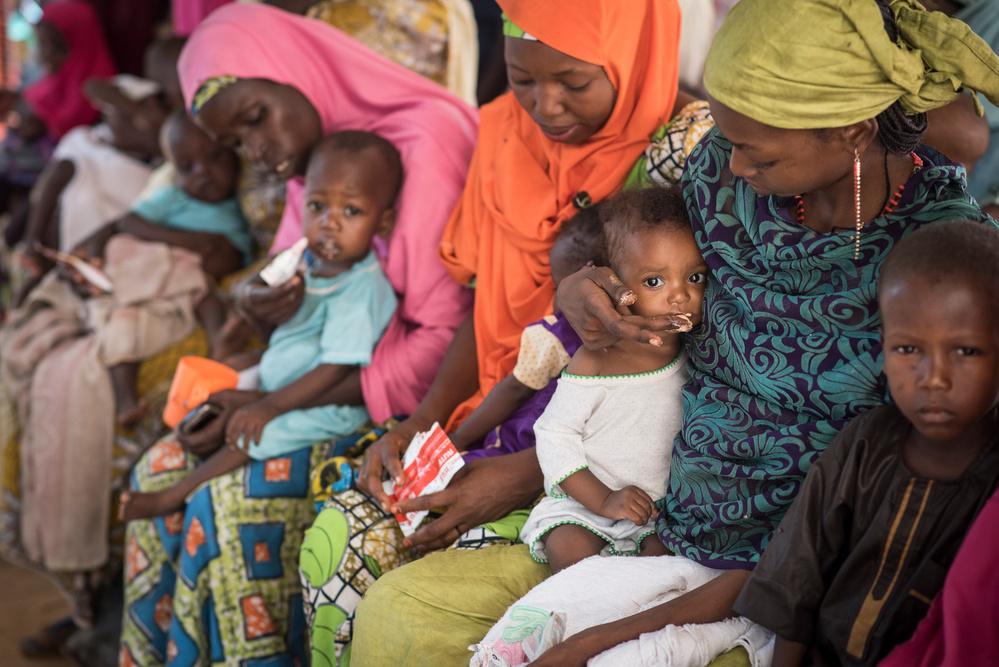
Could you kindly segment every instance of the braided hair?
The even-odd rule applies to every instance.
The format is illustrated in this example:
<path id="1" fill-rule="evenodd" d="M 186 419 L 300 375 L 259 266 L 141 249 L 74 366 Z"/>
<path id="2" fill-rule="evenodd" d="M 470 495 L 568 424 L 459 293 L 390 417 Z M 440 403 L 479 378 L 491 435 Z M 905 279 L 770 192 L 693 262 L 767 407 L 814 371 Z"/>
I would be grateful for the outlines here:
<path id="1" fill-rule="evenodd" d="M 875 117 L 878 123 L 878 136 L 889 152 L 899 155 L 906 155 L 914 150 L 922 141 L 923 136 L 927 128 L 927 118 L 925 113 L 908 114 L 903 108 L 898 100 Z M 883 18 L 885 30 L 893 42 L 897 42 L 899 34 L 895 18 L 890 8 L 890 0 L 876 0 Z"/>

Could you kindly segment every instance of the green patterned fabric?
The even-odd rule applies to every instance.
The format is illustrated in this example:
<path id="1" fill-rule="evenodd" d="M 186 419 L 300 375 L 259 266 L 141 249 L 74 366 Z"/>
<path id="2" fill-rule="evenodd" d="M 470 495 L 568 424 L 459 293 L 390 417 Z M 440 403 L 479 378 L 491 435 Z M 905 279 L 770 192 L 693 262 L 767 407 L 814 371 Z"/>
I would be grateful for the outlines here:
<path id="1" fill-rule="evenodd" d="M 380 577 L 419 558 L 421 553 L 403 546 L 404 536 L 394 515 L 385 513 L 371 498 L 359 491 L 352 489 L 329 496 L 313 527 L 309 529 L 301 549 L 300 566 L 304 583 L 306 615 L 311 631 L 313 665 L 347 665 L 353 631 L 353 619 L 360 599 Z M 472 528 L 460 537 L 448 550 L 473 550 L 518 542 L 520 531 L 530 512 L 530 508 L 516 511 L 496 522 Z M 431 512 L 425 523 L 438 516 Z"/>

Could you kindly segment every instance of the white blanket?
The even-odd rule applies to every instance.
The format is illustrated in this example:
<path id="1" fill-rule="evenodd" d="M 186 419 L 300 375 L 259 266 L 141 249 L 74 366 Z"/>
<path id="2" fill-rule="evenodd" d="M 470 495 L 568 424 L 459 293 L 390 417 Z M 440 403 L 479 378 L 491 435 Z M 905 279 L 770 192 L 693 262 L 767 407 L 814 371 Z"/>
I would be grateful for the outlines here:
<path id="1" fill-rule="evenodd" d="M 585 629 L 629 616 L 677 597 L 706 583 L 724 571 L 709 568 L 682 557 L 595 557 L 584 560 L 543 582 L 511 607 L 480 643 L 469 647 L 474 653 L 470 663 L 471 667 L 511 667 L 529 663 L 549 647 Z M 770 665 L 773 649 L 773 633 L 741 616 L 717 623 L 668 627 L 617 646 L 591 659 L 589 667 L 608 667 L 623 665 L 701 667 L 725 651 L 740 645 L 747 649 L 754 667 Z"/>

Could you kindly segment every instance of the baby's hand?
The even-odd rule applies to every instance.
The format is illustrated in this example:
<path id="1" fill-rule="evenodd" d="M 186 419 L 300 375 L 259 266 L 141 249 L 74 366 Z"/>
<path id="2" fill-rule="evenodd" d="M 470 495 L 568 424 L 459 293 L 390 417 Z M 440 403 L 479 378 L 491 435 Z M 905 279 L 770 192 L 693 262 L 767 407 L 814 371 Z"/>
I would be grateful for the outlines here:
<path id="1" fill-rule="evenodd" d="M 226 443 L 247 451 L 249 447 L 260 443 L 264 426 L 282 413 L 265 399 L 263 399 L 236 409 L 226 426 Z"/>
<path id="2" fill-rule="evenodd" d="M 654 502 L 646 492 L 635 486 L 628 486 L 620 490 L 611 492 L 605 499 L 598 514 L 606 518 L 614 520 L 630 520 L 638 526 L 644 525 L 654 513 L 655 509 Z"/>

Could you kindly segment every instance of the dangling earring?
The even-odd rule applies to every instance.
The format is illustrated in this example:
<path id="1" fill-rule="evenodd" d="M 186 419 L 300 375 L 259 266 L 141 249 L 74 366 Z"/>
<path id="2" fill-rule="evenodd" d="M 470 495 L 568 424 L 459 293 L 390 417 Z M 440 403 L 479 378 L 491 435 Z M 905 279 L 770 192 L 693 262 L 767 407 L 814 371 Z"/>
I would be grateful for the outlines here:
<path id="1" fill-rule="evenodd" d="M 854 174 L 854 185 L 856 224 L 855 237 L 855 260 L 859 259 L 860 239 L 860 234 L 862 226 L 861 215 L 861 163 L 858 151 L 855 147 Z"/>

